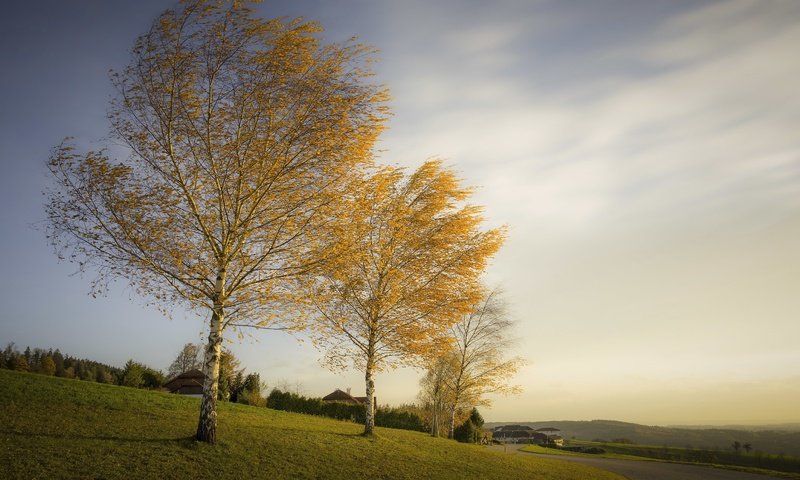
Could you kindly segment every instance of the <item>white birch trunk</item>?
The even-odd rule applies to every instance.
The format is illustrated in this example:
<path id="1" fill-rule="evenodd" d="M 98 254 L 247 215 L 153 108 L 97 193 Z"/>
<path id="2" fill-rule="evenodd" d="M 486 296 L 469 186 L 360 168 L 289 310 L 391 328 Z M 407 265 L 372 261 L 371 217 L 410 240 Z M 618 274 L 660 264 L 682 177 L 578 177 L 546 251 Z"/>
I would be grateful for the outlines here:
<path id="1" fill-rule="evenodd" d="M 454 438 L 455 418 L 456 409 L 456 405 L 454 404 L 451 408 L 449 414 L 449 423 L 448 436 L 449 440 Z"/>
<path id="2" fill-rule="evenodd" d="M 367 401 L 365 407 L 365 426 L 364 435 L 372 435 L 374 432 L 375 421 L 374 400 L 374 387 L 373 368 L 369 363 L 365 371 L 366 393 Z"/>
<path id="3" fill-rule="evenodd" d="M 214 310 L 211 318 L 208 342 L 206 346 L 203 370 L 205 377 L 203 387 L 203 395 L 201 403 L 200 414 L 196 436 L 196 440 L 214 444 L 216 439 L 217 412 L 216 412 L 222 341 L 222 327 L 224 319 L 224 306 L 221 300 L 224 294 L 224 287 L 225 271 L 221 269 L 217 276 L 215 289 L 217 298 L 214 304 Z"/>

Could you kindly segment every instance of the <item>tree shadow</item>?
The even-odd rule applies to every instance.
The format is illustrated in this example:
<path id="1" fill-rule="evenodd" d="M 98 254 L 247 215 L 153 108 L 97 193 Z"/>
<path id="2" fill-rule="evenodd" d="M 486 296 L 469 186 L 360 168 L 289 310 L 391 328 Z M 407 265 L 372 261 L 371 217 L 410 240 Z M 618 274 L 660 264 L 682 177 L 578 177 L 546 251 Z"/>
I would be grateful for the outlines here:
<path id="1" fill-rule="evenodd" d="M 164 445 L 177 445 L 185 448 L 194 449 L 204 442 L 198 442 L 193 435 L 186 437 L 147 438 L 141 437 L 106 435 L 94 435 L 74 433 L 27 432 L 22 432 L 6 429 L 0 429 L 0 434 L 26 437 L 31 438 L 47 438 L 57 440 L 63 440 L 67 441 L 76 439 L 83 440 L 93 440 L 123 442 Z"/>

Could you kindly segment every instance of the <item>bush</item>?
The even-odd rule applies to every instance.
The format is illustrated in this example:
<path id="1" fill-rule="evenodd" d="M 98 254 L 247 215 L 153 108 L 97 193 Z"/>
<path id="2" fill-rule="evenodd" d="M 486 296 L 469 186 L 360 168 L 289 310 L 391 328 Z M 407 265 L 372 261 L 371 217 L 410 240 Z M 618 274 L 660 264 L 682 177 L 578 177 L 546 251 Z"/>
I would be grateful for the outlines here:
<path id="1" fill-rule="evenodd" d="M 324 402 L 319 398 L 309 398 L 288 392 L 283 392 L 274 388 L 266 399 L 266 406 L 273 409 L 320 416 L 358 423 L 365 423 L 365 406 L 338 402 Z M 419 431 L 425 431 L 424 422 L 419 416 L 406 410 L 386 406 L 376 409 L 375 422 L 376 426 Z"/>
<path id="2" fill-rule="evenodd" d="M 239 394 L 237 398 L 237 403 L 248 405 L 260 407 L 267 407 L 267 399 L 264 398 L 259 391 L 245 390 Z"/>

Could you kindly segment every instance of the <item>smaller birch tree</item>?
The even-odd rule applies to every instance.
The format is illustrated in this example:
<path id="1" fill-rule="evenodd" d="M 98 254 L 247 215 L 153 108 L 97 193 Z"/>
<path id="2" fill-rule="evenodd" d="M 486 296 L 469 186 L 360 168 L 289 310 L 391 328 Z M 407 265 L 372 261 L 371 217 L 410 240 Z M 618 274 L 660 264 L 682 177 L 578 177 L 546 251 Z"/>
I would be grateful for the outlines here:
<path id="1" fill-rule="evenodd" d="M 478 280 L 490 257 L 498 251 L 504 240 L 505 229 L 480 230 L 483 220 L 480 207 L 463 204 L 473 190 L 461 186 L 455 173 L 443 167 L 440 161 L 428 161 L 408 177 L 403 169 L 386 167 L 361 180 L 361 185 L 349 189 L 351 206 L 348 214 L 340 215 L 337 237 L 341 240 L 340 254 L 327 264 L 323 274 L 318 277 L 317 294 L 312 300 L 319 318 L 314 331 L 316 344 L 327 349 L 326 361 L 333 367 L 345 367 L 351 363 L 365 372 L 366 398 L 365 435 L 374 431 L 375 374 L 387 368 L 413 363 L 441 349 L 441 342 L 437 342 L 459 316 L 467 313 L 480 292 Z"/>
<path id="2" fill-rule="evenodd" d="M 499 291 L 495 289 L 484 294 L 482 300 L 478 302 L 450 328 L 450 335 L 452 350 L 445 354 L 446 361 L 451 365 L 445 380 L 450 401 L 448 438 L 453 438 L 457 412 L 462 409 L 466 410 L 476 406 L 487 406 L 491 404 L 487 394 L 511 394 L 520 392 L 519 386 L 511 385 L 507 382 L 526 362 L 520 357 L 507 357 L 508 353 L 513 344 L 513 338 L 509 335 L 515 323 L 509 318 L 506 304 Z"/>
<path id="3" fill-rule="evenodd" d="M 431 436 L 437 437 L 442 436 L 448 431 L 451 400 L 451 392 L 446 381 L 453 376 L 454 360 L 454 355 L 444 355 L 435 358 L 430 364 L 425 375 L 420 381 L 420 391 L 418 397 L 427 416 Z"/>

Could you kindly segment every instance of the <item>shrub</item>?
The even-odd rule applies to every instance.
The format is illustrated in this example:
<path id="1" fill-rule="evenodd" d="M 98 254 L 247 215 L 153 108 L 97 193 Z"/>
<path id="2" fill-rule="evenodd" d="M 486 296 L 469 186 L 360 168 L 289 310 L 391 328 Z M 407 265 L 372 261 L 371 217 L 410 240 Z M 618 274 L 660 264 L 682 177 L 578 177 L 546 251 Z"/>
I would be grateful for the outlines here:
<path id="1" fill-rule="evenodd" d="M 289 392 L 283 392 L 274 388 L 266 399 L 266 406 L 273 409 L 320 416 L 359 423 L 365 423 L 365 406 L 338 402 L 324 402 L 319 398 L 309 398 Z M 419 431 L 425 431 L 424 421 L 418 415 L 403 408 L 393 408 L 384 406 L 377 409 L 374 423 L 378 426 Z"/>

